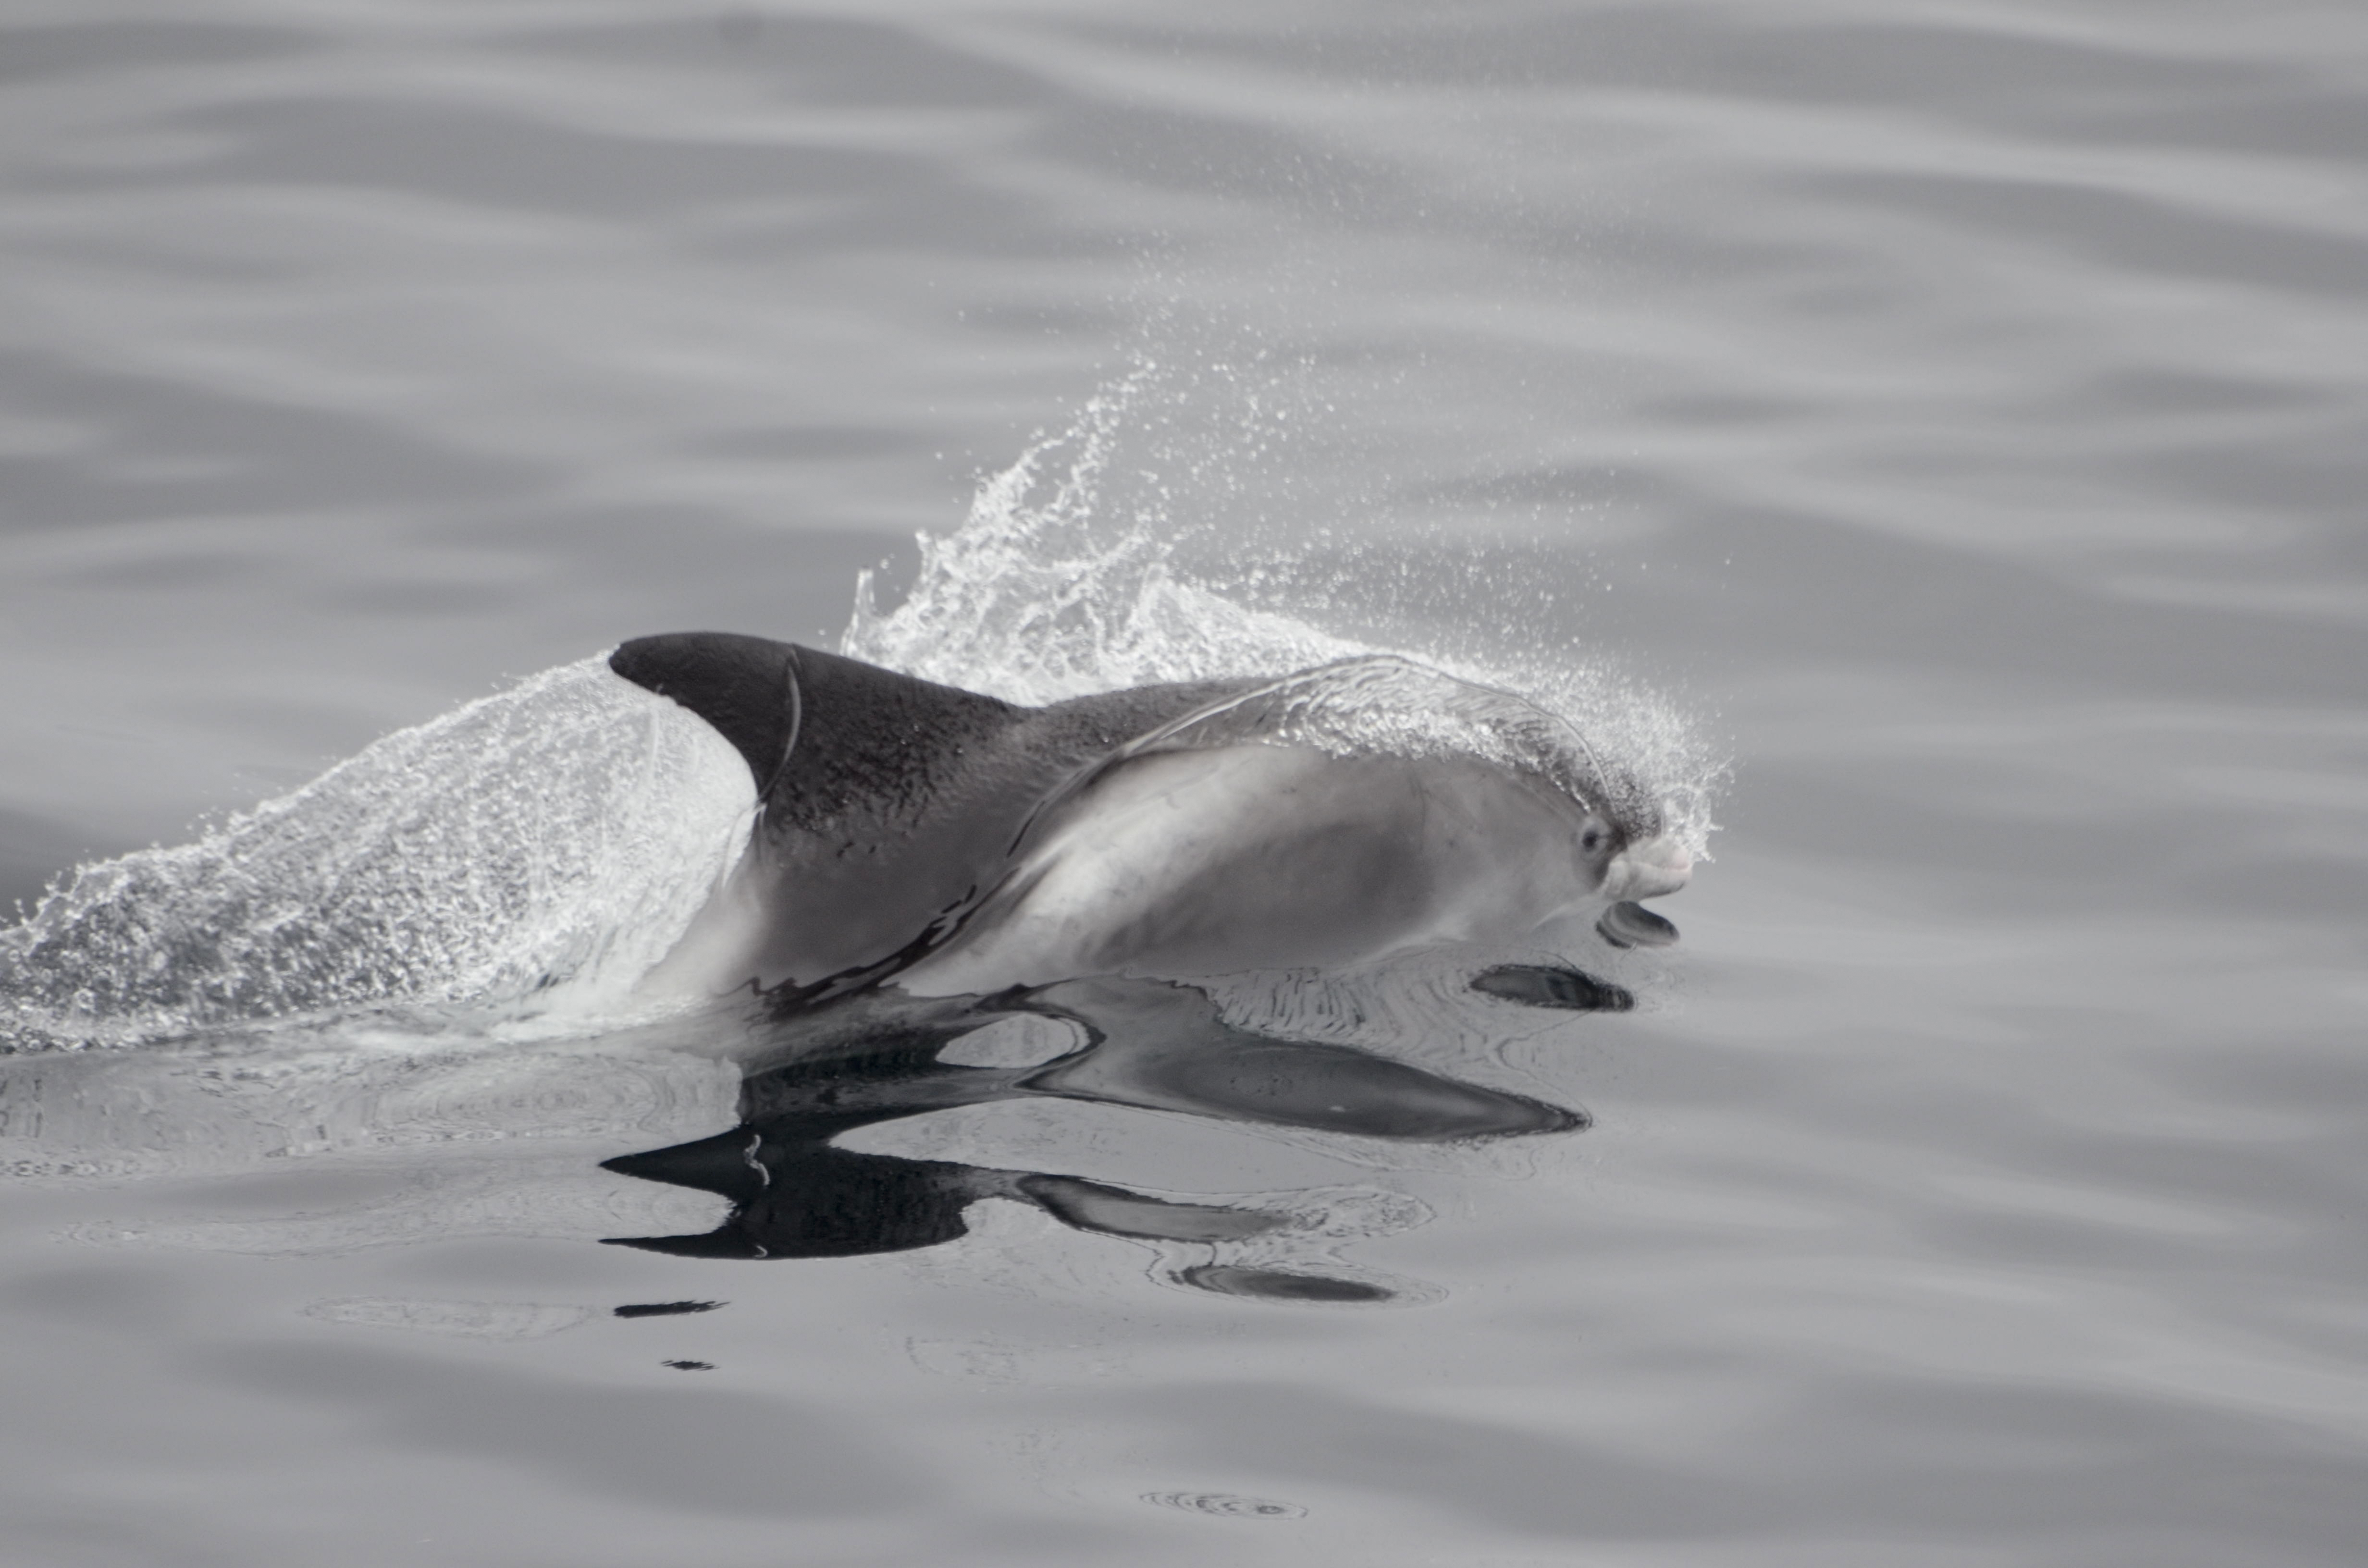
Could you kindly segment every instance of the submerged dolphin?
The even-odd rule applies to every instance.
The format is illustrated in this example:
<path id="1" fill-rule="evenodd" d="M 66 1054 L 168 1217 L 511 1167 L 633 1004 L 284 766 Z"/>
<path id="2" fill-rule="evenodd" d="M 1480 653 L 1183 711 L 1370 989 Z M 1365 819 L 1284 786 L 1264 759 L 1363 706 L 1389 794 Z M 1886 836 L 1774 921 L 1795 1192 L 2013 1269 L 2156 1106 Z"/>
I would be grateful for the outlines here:
<path id="1" fill-rule="evenodd" d="M 821 1000 L 886 980 L 916 995 L 981 994 L 1099 974 L 1179 976 L 1356 962 L 1441 942 L 1508 942 L 1600 902 L 1620 907 L 1682 887 L 1691 863 L 1649 804 L 1594 770 L 1576 784 L 1471 753 L 1312 744 L 1290 721 L 1321 671 L 1286 679 L 1164 684 L 1027 708 L 785 642 L 707 631 L 634 639 L 611 654 L 614 672 L 698 713 L 742 753 L 754 778 L 760 813 L 740 863 L 646 985 L 709 995 L 750 986 L 791 1004 Z"/>

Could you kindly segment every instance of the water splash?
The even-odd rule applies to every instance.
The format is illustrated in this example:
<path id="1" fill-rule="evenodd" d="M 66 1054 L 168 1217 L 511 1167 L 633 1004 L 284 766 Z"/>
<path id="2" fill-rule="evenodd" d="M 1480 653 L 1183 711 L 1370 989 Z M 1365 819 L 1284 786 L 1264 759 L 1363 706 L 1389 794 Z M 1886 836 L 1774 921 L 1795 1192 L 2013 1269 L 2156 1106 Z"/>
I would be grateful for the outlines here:
<path id="1" fill-rule="evenodd" d="M 233 817 L 193 844 L 143 851 L 79 869 L 23 923 L 0 934 L 0 1050 L 131 1043 L 234 1022 L 386 1003 L 536 1006 L 564 1014 L 613 1005 L 673 944 L 737 852 L 754 801 L 746 767 L 725 741 L 687 711 L 616 677 L 596 658 L 559 668 L 373 744 L 302 789 Z"/>
<path id="2" fill-rule="evenodd" d="M 1156 474 L 1134 472 L 1130 444 L 1173 415 L 1162 362 L 1146 357 L 1089 400 L 1065 432 L 1034 440 L 1013 465 L 982 482 L 962 527 L 948 536 L 919 536 L 920 573 L 905 599 L 891 610 L 880 608 L 872 573 L 862 574 L 842 652 L 920 676 L 1032 704 L 1153 682 L 1288 676 L 1243 719 L 1335 750 L 1463 751 L 1542 773 L 1576 796 L 1675 835 L 1696 858 L 1704 858 L 1723 763 L 1679 706 L 1571 650 L 1492 663 L 1412 642 L 1391 648 L 1338 635 L 1290 614 L 1241 602 L 1258 596 L 1195 579 L 1180 563 L 1184 544 L 1207 528 L 1178 518 Z M 1238 586 L 1304 578 L 1281 549 L 1272 561 L 1257 560 L 1252 540 L 1228 539 Z M 1324 597 L 1347 598 L 1353 585 L 1335 582 Z"/>
<path id="3" fill-rule="evenodd" d="M 1395 654 L 1366 654 L 1290 676 L 1200 710 L 1130 743 L 1121 756 L 1169 748 L 1221 746 L 1248 741 L 1311 747 L 1334 755 L 1475 758 L 1512 771 L 1531 773 L 1582 803 L 1625 810 L 1630 825 L 1658 831 L 1654 805 L 1624 773 L 1605 768 L 1583 736 L 1567 722 L 1510 692 L 1456 677 Z"/>
<path id="4" fill-rule="evenodd" d="M 590 1028 L 625 1021 L 633 986 L 670 949 L 744 844 L 753 800 L 746 768 L 727 744 L 687 711 L 614 677 L 597 658 L 555 670 L 373 745 L 302 789 L 235 816 L 195 843 L 85 867 L 0 939 L 0 1051 L 137 1043 L 220 1027 L 372 1007 L 453 1008 Z M 1196 716 L 1184 744 L 1224 739 L 1234 729 L 1335 749 L 1474 755 L 1532 771 L 1630 823 L 1665 826 L 1701 858 L 1720 768 L 1679 708 L 1575 654 L 1505 664 L 1352 640 L 1284 610 L 1306 600 L 1351 598 L 1351 582 L 1260 608 L 1261 585 L 1308 581 L 1281 552 L 1261 558 L 1243 521 L 1179 520 L 1167 472 L 1197 505 L 1243 488 L 1226 462 L 1261 460 L 1270 443 L 1239 420 L 1209 423 L 1183 407 L 1212 386 L 1257 417 L 1283 409 L 1228 367 L 1167 369 L 1148 356 L 1089 400 L 1067 431 L 1034 441 L 1008 469 L 983 482 L 961 528 L 920 539 L 921 574 L 904 603 L 882 609 L 870 574 L 860 582 L 844 652 L 916 675 L 1031 704 L 1152 682 L 1275 676 L 1253 699 Z M 1234 569 L 1223 584 L 1184 567 L 1181 551 L 1217 543 Z"/>
<path id="5" fill-rule="evenodd" d="M 1285 616 L 1250 608 L 1183 579 L 1173 565 L 1175 533 L 1161 491 L 1115 513 L 1103 503 L 1110 465 L 1157 381 L 1158 367 L 1147 361 L 1090 399 L 1067 432 L 1035 440 L 1009 468 L 983 481 L 962 528 L 946 536 L 920 535 L 920 575 L 905 601 L 890 612 L 878 608 L 871 572 L 859 579 L 856 607 L 840 648 L 850 655 L 921 676 L 1030 704 L 1156 682 L 1281 673 L 1324 664 L 1366 651 Z"/>

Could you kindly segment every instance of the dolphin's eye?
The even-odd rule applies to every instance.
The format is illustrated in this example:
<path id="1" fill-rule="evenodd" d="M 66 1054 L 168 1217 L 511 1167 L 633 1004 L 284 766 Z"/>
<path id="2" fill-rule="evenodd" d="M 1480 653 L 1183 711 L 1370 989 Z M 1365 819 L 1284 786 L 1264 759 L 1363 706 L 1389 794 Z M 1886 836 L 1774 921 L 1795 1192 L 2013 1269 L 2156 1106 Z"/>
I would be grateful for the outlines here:
<path id="1" fill-rule="evenodd" d="M 1601 847 L 1605 838 L 1603 829 L 1591 825 L 1584 830 L 1580 841 L 1582 850 L 1590 854 Z"/>

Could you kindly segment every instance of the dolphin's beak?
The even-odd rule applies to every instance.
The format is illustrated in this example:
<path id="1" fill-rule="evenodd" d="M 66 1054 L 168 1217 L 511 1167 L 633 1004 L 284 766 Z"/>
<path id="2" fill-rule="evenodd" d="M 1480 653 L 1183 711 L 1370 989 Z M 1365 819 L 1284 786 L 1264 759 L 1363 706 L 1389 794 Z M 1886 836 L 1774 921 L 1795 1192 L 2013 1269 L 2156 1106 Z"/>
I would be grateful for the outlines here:
<path id="1" fill-rule="evenodd" d="M 1690 879 L 1692 858 L 1679 841 L 1666 835 L 1631 846 L 1611 859 L 1604 875 L 1600 895 L 1612 902 L 1630 902 L 1669 894 L 1682 889 Z"/>

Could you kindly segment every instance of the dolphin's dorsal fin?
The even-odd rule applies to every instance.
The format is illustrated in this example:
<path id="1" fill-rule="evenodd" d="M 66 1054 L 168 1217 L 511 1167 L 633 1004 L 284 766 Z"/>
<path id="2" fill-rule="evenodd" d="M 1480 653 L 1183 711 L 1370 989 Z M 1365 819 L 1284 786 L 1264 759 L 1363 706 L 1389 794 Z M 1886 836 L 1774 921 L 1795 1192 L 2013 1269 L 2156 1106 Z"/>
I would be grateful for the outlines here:
<path id="1" fill-rule="evenodd" d="M 746 760 L 758 793 L 775 823 L 806 826 L 831 818 L 860 801 L 875 808 L 925 788 L 949 754 L 1007 726 L 1024 710 L 993 699 L 794 644 L 734 633 L 692 632 L 638 638 L 620 644 L 609 661 L 615 673 L 693 710 L 730 741 Z"/>
<path id="2" fill-rule="evenodd" d="M 796 738 L 800 707 L 793 646 L 752 636 L 712 631 L 640 637 L 619 645 L 609 660 L 611 671 L 694 711 L 733 744 L 747 762 L 759 795 L 771 785 Z"/>

